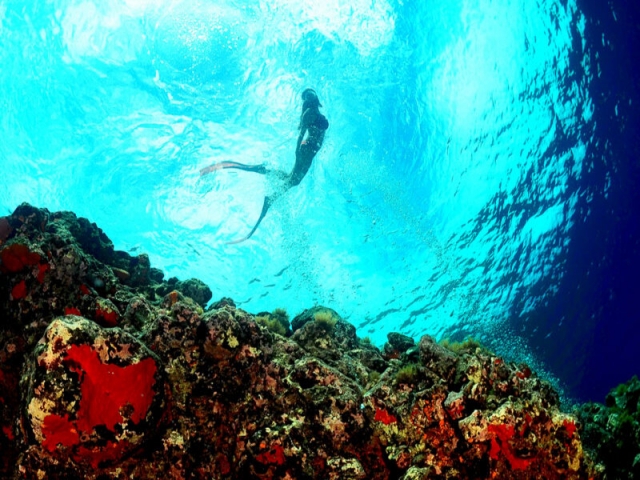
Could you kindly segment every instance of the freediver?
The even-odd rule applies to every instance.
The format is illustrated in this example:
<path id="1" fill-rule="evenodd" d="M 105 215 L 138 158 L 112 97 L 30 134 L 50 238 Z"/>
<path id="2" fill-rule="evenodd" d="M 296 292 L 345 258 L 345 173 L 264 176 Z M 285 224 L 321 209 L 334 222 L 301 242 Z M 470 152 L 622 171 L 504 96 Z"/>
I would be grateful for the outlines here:
<path id="1" fill-rule="evenodd" d="M 297 141 L 295 153 L 296 159 L 293 169 L 289 174 L 280 170 L 273 170 L 266 168 L 264 164 L 256 165 L 248 165 L 231 161 L 224 161 L 211 165 L 200 170 L 200 175 L 203 176 L 218 170 L 232 168 L 267 175 L 281 184 L 274 188 L 274 193 L 265 197 L 261 213 L 254 227 L 246 237 L 226 243 L 233 244 L 242 242 L 250 238 L 257 229 L 272 204 L 284 193 L 301 182 L 311 166 L 313 159 L 323 144 L 325 133 L 329 126 L 328 120 L 318 109 L 322 106 L 315 91 L 309 88 L 302 92 L 303 104 L 299 127 L 300 132 Z"/>

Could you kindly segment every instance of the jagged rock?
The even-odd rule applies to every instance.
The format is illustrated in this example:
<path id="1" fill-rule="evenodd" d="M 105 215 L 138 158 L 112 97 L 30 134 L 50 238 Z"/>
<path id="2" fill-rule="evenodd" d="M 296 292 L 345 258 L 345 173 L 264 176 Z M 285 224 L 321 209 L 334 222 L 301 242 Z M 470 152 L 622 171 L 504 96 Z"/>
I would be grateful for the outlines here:
<path id="1" fill-rule="evenodd" d="M 131 270 L 131 274 L 129 282 L 132 286 L 145 286 L 149 285 L 150 281 L 150 271 L 151 267 L 149 258 L 147 254 L 140 254 L 132 260 L 131 264 L 132 266 Z"/>
<path id="2" fill-rule="evenodd" d="M 117 461 L 138 447 L 155 432 L 164 407 L 164 391 L 161 366 L 157 358 L 139 341 L 118 329 L 103 330 L 91 321 L 74 315 L 53 320 L 38 343 L 33 356 L 27 366 L 26 407 L 30 428 L 35 440 L 41 447 L 39 454 L 45 456 L 95 468 Z M 22 466 L 27 466 L 30 460 L 28 455 L 23 460 Z"/>
<path id="3" fill-rule="evenodd" d="M 387 336 L 388 340 L 383 349 L 385 358 L 399 358 L 401 354 L 405 353 L 406 351 L 415 346 L 415 341 L 411 337 L 395 332 L 390 332 Z"/>
<path id="4" fill-rule="evenodd" d="M 371 345 L 367 346 L 362 345 L 359 349 L 349 352 L 358 358 L 359 360 L 367 369 L 381 373 L 388 367 L 388 363 L 384 359 L 379 349 Z"/>
<path id="5" fill-rule="evenodd" d="M 317 478 L 388 480 L 392 478 L 417 479 L 505 478 L 596 479 L 605 475 L 582 453 L 580 426 L 571 415 L 560 412 L 558 395 L 524 365 L 514 365 L 481 348 L 450 350 L 424 335 L 417 346 L 401 336 L 389 337 L 389 346 L 400 355 L 384 358 L 378 348 L 357 338 L 355 328 L 331 309 L 318 306 L 295 317 L 290 338 L 271 332 L 226 297 L 203 310 L 211 295 L 198 281 L 164 280 L 143 254 L 135 258 L 116 250 L 97 226 L 68 212 L 56 213 L 23 205 L 0 223 L 0 477 L 13 479 L 198 478 L 226 479 Z M 625 399 L 614 395 L 612 405 L 626 412 L 634 403 L 635 388 L 628 388 Z M 629 425 L 619 413 L 606 422 Z"/>
<path id="6" fill-rule="evenodd" d="M 429 369 L 446 380 L 450 380 L 455 373 L 457 359 L 454 354 L 441 345 L 437 344 L 432 337 L 426 335 L 421 338 L 419 345 L 419 350 L 422 363 Z"/>

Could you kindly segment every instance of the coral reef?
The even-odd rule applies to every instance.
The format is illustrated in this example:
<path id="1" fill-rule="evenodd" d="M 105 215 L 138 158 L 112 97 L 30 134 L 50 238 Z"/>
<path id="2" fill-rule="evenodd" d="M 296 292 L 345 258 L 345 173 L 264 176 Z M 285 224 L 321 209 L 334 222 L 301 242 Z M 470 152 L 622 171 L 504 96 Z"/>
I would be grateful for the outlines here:
<path id="1" fill-rule="evenodd" d="M 0 477 L 19 479 L 106 479 L 110 478 L 277 479 L 577 479 L 604 478 L 583 450 L 580 427 L 573 415 L 561 412 L 557 394 L 525 365 L 514 365 L 478 346 L 449 350 L 426 335 L 419 342 L 400 334 L 391 334 L 383 351 L 357 337 L 355 328 L 328 307 L 318 306 L 301 313 L 290 324 L 283 310 L 252 316 L 225 297 L 206 308 L 212 292 L 200 281 L 165 280 L 161 272 L 151 267 L 147 255 L 133 257 L 117 250 L 97 226 L 68 212 L 52 213 L 23 204 L 11 215 L 0 220 Z"/>

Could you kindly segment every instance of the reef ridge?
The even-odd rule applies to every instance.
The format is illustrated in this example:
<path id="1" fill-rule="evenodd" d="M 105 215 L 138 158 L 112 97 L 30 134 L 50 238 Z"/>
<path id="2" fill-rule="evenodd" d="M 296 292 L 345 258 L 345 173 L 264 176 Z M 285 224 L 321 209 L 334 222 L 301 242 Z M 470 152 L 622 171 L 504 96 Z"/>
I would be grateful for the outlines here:
<path id="1" fill-rule="evenodd" d="M 252 315 L 225 298 L 211 304 L 212 290 L 199 280 L 164 279 L 163 272 L 150 266 L 149 257 L 118 251 L 98 226 L 69 212 L 52 212 L 22 203 L 10 216 L 0 217 L 0 477 L 18 479 L 105 479 L 109 478 L 236 479 L 579 479 L 604 478 L 604 466 L 584 449 L 581 437 L 587 417 L 561 411 L 558 394 L 526 365 L 510 363 L 475 342 L 442 345 L 427 335 L 418 340 L 393 332 L 382 350 L 356 335 L 356 329 L 328 306 L 313 306 L 290 321 L 284 309 Z"/>

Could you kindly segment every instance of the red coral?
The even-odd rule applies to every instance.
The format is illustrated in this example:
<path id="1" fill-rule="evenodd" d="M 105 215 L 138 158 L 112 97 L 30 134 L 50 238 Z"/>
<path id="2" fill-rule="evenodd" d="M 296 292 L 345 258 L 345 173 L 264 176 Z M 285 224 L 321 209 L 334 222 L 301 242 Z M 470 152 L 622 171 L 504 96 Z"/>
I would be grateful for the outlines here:
<path id="1" fill-rule="evenodd" d="M 123 367 L 101 362 L 96 351 L 88 345 L 70 347 L 65 361 L 76 363 L 70 368 L 80 374 L 82 396 L 77 416 L 78 427 L 81 431 L 90 433 L 96 425 L 105 425 L 107 429 L 114 431 L 115 424 L 122 422 L 123 418 L 119 410 L 127 404 L 132 406 L 131 420 L 136 423 L 145 418 L 154 396 L 153 386 L 155 382 L 156 363 L 152 358 L 146 358 L 138 363 Z"/>
<path id="2" fill-rule="evenodd" d="M 11 441 L 15 440 L 15 436 L 11 427 L 11 426 L 6 425 L 2 427 L 2 430 L 5 436 Z"/>
<path id="3" fill-rule="evenodd" d="M 231 471 L 231 466 L 228 459 L 226 455 L 225 455 L 221 453 L 216 457 L 216 462 L 220 471 L 221 475 L 228 475 Z"/>
<path id="4" fill-rule="evenodd" d="M 569 438 L 572 438 L 577 428 L 574 422 L 568 420 L 564 420 L 563 422 L 563 426 L 564 426 L 568 434 Z"/>
<path id="5" fill-rule="evenodd" d="M 394 415 L 390 414 L 384 409 L 377 408 L 374 420 L 377 421 L 384 423 L 386 425 L 388 425 L 392 423 L 396 423 L 397 421 L 396 417 Z"/>
<path id="6" fill-rule="evenodd" d="M 491 441 L 491 448 L 488 455 L 494 460 L 499 460 L 499 453 L 502 453 L 509 463 L 513 470 L 525 470 L 536 458 L 521 458 L 516 455 L 508 442 L 515 436 L 515 428 L 511 425 L 500 425 L 490 424 L 488 427 L 488 432 L 495 435 Z"/>
<path id="7" fill-rule="evenodd" d="M 283 447 L 277 444 L 274 444 L 271 449 L 256 456 L 257 461 L 263 464 L 272 464 L 283 465 L 286 460 Z"/>
<path id="8" fill-rule="evenodd" d="M 20 299 L 24 298 L 27 294 L 27 289 L 26 284 L 24 280 L 23 280 L 13 287 L 11 294 L 14 300 L 15 299 Z"/>
<path id="9" fill-rule="evenodd" d="M 76 429 L 73 423 L 68 420 L 68 414 L 63 417 L 53 414 L 45 416 L 42 427 L 42 432 L 44 439 L 41 445 L 50 452 L 54 451 L 59 443 L 66 446 L 72 446 L 78 444 L 80 440 L 78 431 Z"/>
<path id="10" fill-rule="evenodd" d="M 13 273 L 21 271 L 26 266 L 37 265 L 40 261 L 40 255 L 30 251 L 26 245 L 20 244 L 13 244 L 3 249 L 0 253 L 0 259 L 2 262 L 1 270 L 6 273 L 8 272 Z"/>
<path id="11" fill-rule="evenodd" d="M 65 446 L 72 446 L 78 443 L 77 432 L 91 434 L 95 426 L 104 425 L 107 429 L 115 432 L 115 425 L 121 423 L 126 419 L 120 414 L 123 407 L 130 406 L 130 417 L 132 422 L 137 423 L 145 418 L 154 396 L 153 386 L 155 382 L 156 364 L 152 358 L 146 358 L 138 363 L 123 367 L 101 362 L 96 351 L 89 345 L 74 346 L 68 350 L 65 362 L 70 364 L 70 369 L 80 375 L 81 398 L 75 421 L 52 414 L 45 417 L 42 429 L 44 438 L 43 446 L 52 452 L 59 443 Z M 99 453 L 99 461 L 106 459 L 105 452 Z M 121 448 L 114 446 L 115 451 Z"/>
<path id="12" fill-rule="evenodd" d="M 49 264 L 47 263 L 43 263 L 45 264 L 40 264 L 38 267 L 39 271 L 38 272 L 37 279 L 40 284 L 44 283 L 44 280 L 45 274 L 50 268 Z"/>
<path id="13" fill-rule="evenodd" d="M 67 307 L 66 309 L 65 307 L 64 314 L 67 315 L 75 315 L 80 316 L 82 315 L 79 309 L 78 309 L 74 307 Z"/>
<path id="14" fill-rule="evenodd" d="M 110 308 L 102 305 L 99 300 L 97 304 L 96 315 L 96 320 L 101 321 L 105 326 L 109 327 L 113 327 L 117 326 L 118 322 L 118 313 Z"/>

